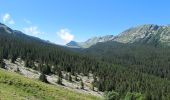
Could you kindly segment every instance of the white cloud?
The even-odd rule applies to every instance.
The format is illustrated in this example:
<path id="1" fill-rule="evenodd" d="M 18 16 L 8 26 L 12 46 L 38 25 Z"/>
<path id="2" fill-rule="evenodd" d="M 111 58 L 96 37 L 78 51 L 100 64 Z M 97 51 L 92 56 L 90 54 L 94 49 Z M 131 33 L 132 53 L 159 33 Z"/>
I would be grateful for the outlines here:
<path id="1" fill-rule="evenodd" d="M 4 23 L 7 23 L 12 25 L 16 23 L 15 22 L 11 17 L 9 13 L 6 13 L 2 15 L 2 19 Z"/>
<path id="2" fill-rule="evenodd" d="M 69 42 L 74 39 L 74 34 L 73 36 L 70 32 L 70 30 L 66 29 L 62 29 L 58 32 L 57 33 L 57 34 L 60 38 L 66 42 Z"/>
<path id="3" fill-rule="evenodd" d="M 23 28 L 24 32 L 28 34 L 39 35 L 37 34 L 43 33 L 42 31 L 41 33 L 37 26 L 30 26 L 32 27 Z"/>
<path id="4" fill-rule="evenodd" d="M 4 22 L 8 21 L 10 19 L 10 15 L 7 13 L 3 15 L 2 18 Z"/>
<path id="5" fill-rule="evenodd" d="M 24 22 L 28 24 L 31 24 L 31 21 L 27 19 L 24 19 Z"/>

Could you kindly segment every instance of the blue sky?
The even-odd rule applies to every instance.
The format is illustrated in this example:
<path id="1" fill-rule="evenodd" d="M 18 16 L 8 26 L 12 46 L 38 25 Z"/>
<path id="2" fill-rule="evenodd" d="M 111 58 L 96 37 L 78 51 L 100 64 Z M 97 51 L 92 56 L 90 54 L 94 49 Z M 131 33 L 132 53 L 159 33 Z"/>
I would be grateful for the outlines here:
<path id="1" fill-rule="evenodd" d="M 1 15 L 0 23 L 4 23 L 12 28 L 22 31 L 29 35 L 35 36 L 59 44 L 64 44 L 72 40 L 79 41 L 84 41 L 91 37 L 109 35 L 109 34 L 116 35 L 128 28 L 138 25 L 147 24 L 154 24 L 163 25 L 170 24 L 170 0 L 0 0 L 0 17 Z"/>

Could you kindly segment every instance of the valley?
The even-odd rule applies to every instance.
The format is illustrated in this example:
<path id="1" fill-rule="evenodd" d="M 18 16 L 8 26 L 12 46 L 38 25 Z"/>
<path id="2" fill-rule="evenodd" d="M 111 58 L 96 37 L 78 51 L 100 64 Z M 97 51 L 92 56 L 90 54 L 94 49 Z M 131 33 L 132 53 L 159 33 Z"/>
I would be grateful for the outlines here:
<path id="1" fill-rule="evenodd" d="M 47 0 L 0 0 L 0 100 L 170 100 L 170 13 L 168 13 L 170 10 L 170 0 Z"/>
<path id="2" fill-rule="evenodd" d="M 47 41 L 42 40 L 38 38 L 27 35 L 19 31 L 13 30 L 7 26 L 1 23 L 0 30 L 0 67 L 2 68 L 1 81 L 3 87 L 7 87 L 13 91 L 17 88 L 20 89 L 15 93 L 17 98 L 24 98 L 28 96 L 31 100 L 38 99 L 50 100 L 61 99 L 65 97 L 64 100 L 77 100 L 75 99 L 84 100 L 96 100 L 109 98 L 113 98 L 117 100 L 169 100 L 170 96 L 170 67 L 169 69 L 170 53 L 168 44 L 168 38 L 166 42 L 161 42 L 162 38 L 159 37 L 165 34 L 169 34 L 169 30 L 162 30 L 161 33 L 157 32 L 159 28 L 155 26 L 151 25 L 145 25 L 134 30 L 130 29 L 130 30 L 124 32 L 123 35 L 117 36 L 118 37 L 123 38 L 127 37 L 131 42 L 126 43 L 112 40 L 113 38 L 118 39 L 118 38 L 111 36 L 107 36 L 103 40 L 102 37 L 88 40 L 90 44 L 88 48 L 82 48 L 78 47 L 74 48 L 69 46 L 62 46 L 51 43 Z M 47 91 L 43 90 L 43 92 L 35 87 L 26 87 L 26 91 L 22 90 L 22 80 L 24 82 L 25 78 L 31 82 L 27 84 L 34 84 L 34 80 L 40 84 L 44 84 L 43 87 L 47 85 L 50 90 L 49 91 L 56 91 L 51 89 L 51 85 L 55 89 L 59 89 L 63 90 L 61 96 L 57 95 L 58 91 L 53 93 L 49 92 L 44 98 L 41 93 L 46 93 Z M 9 94 L 9 90 L 2 90 L 4 97 L 10 100 L 5 94 Z M 142 34 L 146 36 L 142 38 L 137 36 Z M 70 94 L 71 95 L 65 96 L 66 91 L 69 91 L 66 94 Z M 6 74 L 8 76 L 8 72 L 10 76 L 6 79 Z M 19 80 L 21 83 L 15 82 L 15 80 Z M 20 83 L 21 87 L 17 87 Z M 80 97 L 75 95 L 80 94 Z M 90 41 L 93 42 L 91 46 Z M 12 77 L 13 75 L 16 77 Z M 70 93 L 70 91 L 74 91 Z"/>

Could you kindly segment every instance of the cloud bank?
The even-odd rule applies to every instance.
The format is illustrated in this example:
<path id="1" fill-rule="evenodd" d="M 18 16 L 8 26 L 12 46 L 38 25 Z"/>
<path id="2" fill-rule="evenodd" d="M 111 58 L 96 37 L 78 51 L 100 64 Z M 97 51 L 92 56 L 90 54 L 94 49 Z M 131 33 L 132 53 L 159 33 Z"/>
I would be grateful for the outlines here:
<path id="1" fill-rule="evenodd" d="M 59 33 L 58 31 L 57 34 L 62 40 L 63 40 L 68 43 L 69 42 L 73 40 L 74 39 L 74 35 L 72 34 L 71 34 L 70 30 L 66 29 L 60 29 Z"/>
<path id="2" fill-rule="evenodd" d="M 15 22 L 11 17 L 9 13 L 6 13 L 2 15 L 2 19 L 4 23 L 7 23 L 12 25 L 16 23 Z"/>

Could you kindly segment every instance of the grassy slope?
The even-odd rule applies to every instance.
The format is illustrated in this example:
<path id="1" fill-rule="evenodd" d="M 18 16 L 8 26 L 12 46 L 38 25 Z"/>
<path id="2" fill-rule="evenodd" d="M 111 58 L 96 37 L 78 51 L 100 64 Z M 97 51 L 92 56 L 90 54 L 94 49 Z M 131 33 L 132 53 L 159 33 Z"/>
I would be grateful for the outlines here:
<path id="1" fill-rule="evenodd" d="M 48 84 L 43 83 L 36 80 L 32 80 L 28 78 L 24 77 L 21 75 L 14 73 L 6 71 L 7 70 L 0 69 L 0 100 L 15 100 L 13 99 L 19 100 L 23 100 L 27 99 L 32 100 L 101 100 L 101 98 L 90 95 L 87 95 L 79 93 L 69 90 L 63 88 L 58 86 L 55 86 Z"/>

